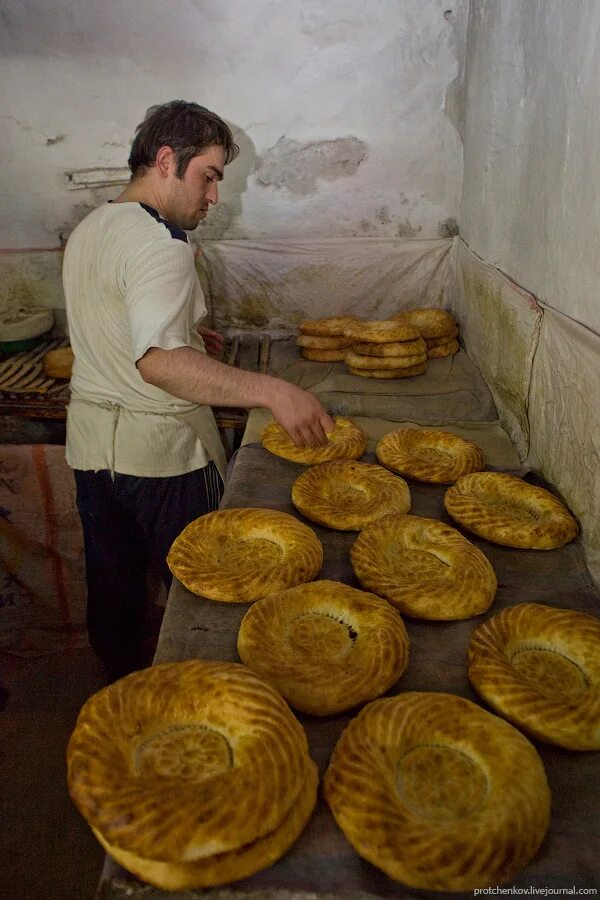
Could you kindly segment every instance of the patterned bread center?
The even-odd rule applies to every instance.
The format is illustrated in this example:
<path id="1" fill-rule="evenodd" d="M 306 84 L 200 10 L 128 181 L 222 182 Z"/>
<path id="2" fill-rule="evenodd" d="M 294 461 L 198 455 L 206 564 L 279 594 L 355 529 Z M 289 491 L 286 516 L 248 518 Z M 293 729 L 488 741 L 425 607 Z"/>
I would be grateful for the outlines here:
<path id="1" fill-rule="evenodd" d="M 525 678 L 533 683 L 538 691 L 555 700 L 558 695 L 569 699 L 579 696 L 589 688 L 590 684 L 585 671 L 576 663 L 562 654 L 552 649 L 525 646 L 517 649 L 510 658 L 511 665 Z"/>
<path id="2" fill-rule="evenodd" d="M 193 782 L 199 782 L 225 772 L 233 767 L 233 755 L 228 741 L 219 733 L 203 725 L 174 725 L 155 733 L 140 744 L 136 750 L 134 761 L 134 768 L 136 775 L 151 779 L 158 776 Z"/>
<path id="3" fill-rule="evenodd" d="M 387 569 L 397 574 L 400 581 L 404 581 L 407 573 L 417 573 L 421 579 L 429 578 L 444 577 L 448 575 L 449 568 L 448 564 L 438 558 L 434 553 L 422 550 L 410 550 L 398 543 L 391 543 L 386 549 L 384 558 Z"/>
<path id="4" fill-rule="evenodd" d="M 487 779 L 480 766 L 462 751 L 440 745 L 420 745 L 407 752 L 399 761 L 396 774 L 396 785 L 398 793 L 405 804 L 416 814 L 426 820 L 442 823 L 455 821 L 474 813 L 483 802 L 487 789 Z"/>
<path id="5" fill-rule="evenodd" d="M 233 541 L 225 539 L 219 549 L 217 563 L 225 571 L 239 572 L 249 568 L 255 568 L 258 562 L 263 566 L 271 568 L 279 564 L 283 555 L 283 551 L 280 545 L 267 539 L 259 537 L 249 537 L 243 541 Z"/>
<path id="6" fill-rule="evenodd" d="M 326 484 L 327 498 L 333 505 L 350 509 L 359 508 L 370 502 L 371 498 L 370 494 L 365 487 L 359 484 L 353 484 L 345 482 L 337 481 Z"/>
<path id="7" fill-rule="evenodd" d="M 494 512 L 507 515 L 512 519 L 531 524 L 538 521 L 538 513 L 534 510 L 528 508 L 509 499 L 501 497 L 493 498 L 488 497 L 483 499 L 483 502 L 493 508 Z"/>
<path id="8" fill-rule="evenodd" d="M 292 623 L 289 632 L 290 643 L 301 651 L 318 659 L 323 659 L 325 655 L 327 659 L 341 658 L 347 655 L 352 649 L 357 633 L 349 624 L 327 613 L 315 612 L 310 612 L 296 618 Z"/>

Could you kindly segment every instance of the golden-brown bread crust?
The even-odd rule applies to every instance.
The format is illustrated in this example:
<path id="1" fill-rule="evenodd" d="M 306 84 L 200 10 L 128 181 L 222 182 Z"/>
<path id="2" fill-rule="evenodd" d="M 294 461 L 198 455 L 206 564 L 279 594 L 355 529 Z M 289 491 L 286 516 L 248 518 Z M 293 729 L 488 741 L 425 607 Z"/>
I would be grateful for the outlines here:
<path id="1" fill-rule="evenodd" d="M 336 746 L 324 779 L 324 795 L 338 824 L 358 853 L 390 876 L 408 886 L 428 890 L 465 891 L 508 882 L 534 858 L 544 838 L 550 817 L 550 793 L 541 759 L 533 745 L 512 726 L 466 699 L 446 693 L 406 693 L 369 703 L 346 728 Z"/>
<path id="2" fill-rule="evenodd" d="M 292 502 L 305 517 L 319 524 L 340 530 L 359 530 L 387 514 L 408 512 L 410 508 L 410 492 L 405 481 L 377 465 L 346 460 L 337 460 L 310 467 L 296 479 L 292 487 Z"/>
<path id="3" fill-rule="evenodd" d="M 71 378 L 74 359 L 74 354 L 70 346 L 49 351 L 44 356 L 42 362 L 42 368 L 47 377 L 68 380 Z"/>
<path id="4" fill-rule="evenodd" d="M 352 316 L 336 316 L 313 320 L 305 320 L 299 323 L 299 329 L 303 334 L 326 337 L 327 336 L 343 336 L 346 327 L 348 327 L 359 320 Z"/>
<path id="5" fill-rule="evenodd" d="M 473 687 L 493 709 L 536 738 L 573 750 L 600 750 L 600 619 L 583 613 L 539 604 L 525 603 L 504 610 L 473 630 L 468 653 L 468 674 Z"/>
<path id="6" fill-rule="evenodd" d="M 300 334 L 296 340 L 297 346 L 304 348 L 321 350 L 342 349 L 348 347 L 352 344 L 351 340 L 342 336 L 319 336 Z"/>
<path id="7" fill-rule="evenodd" d="M 416 309 L 407 310 L 399 314 L 396 318 L 409 323 L 418 330 L 422 337 L 426 339 L 434 339 L 449 334 L 456 325 L 456 321 L 448 311 L 438 308 L 414 308 Z"/>
<path id="8" fill-rule="evenodd" d="M 371 377 L 383 379 L 405 378 L 425 374 L 428 363 L 423 363 L 405 368 L 383 369 L 366 369 L 348 366 L 349 372 L 352 374 L 364 377 Z"/>
<path id="9" fill-rule="evenodd" d="M 441 430 L 413 429 L 398 429 L 385 434 L 377 444 L 375 451 L 378 461 L 391 470 L 420 481 L 438 483 L 453 483 L 462 475 L 481 470 L 485 467 L 485 460 L 482 450 L 473 442 Z"/>
<path id="10" fill-rule="evenodd" d="M 423 353 L 412 356 L 393 356 L 377 357 L 359 354 L 352 350 L 347 350 L 345 358 L 347 365 L 353 368 L 382 370 L 385 369 L 406 369 L 426 363 L 427 359 L 427 353 Z"/>
<path id="11" fill-rule="evenodd" d="M 382 694 L 399 679 L 407 667 L 409 641 L 402 619 L 389 603 L 374 595 L 334 581 L 322 580 L 299 586 L 261 600 L 250 608 L 242 621 L 238 635 L 238 652 L 243 662 L 276 688 L 294 708 L 313 715 L 330 715 L 352 708 Z"/>
<path id="12" fill-rule="evenodd" d="M 93 695 L 81 710 L 67 749 L 68 784 L 71 797 L 86 820 L 112 845 L 152 861 L 188 862 L 236 849 L 277 829 L 298 799 L 307 774 L 309 760 L 306 734 L 278 693 L 247 668 L 238 664 L 194 660 L 185 662 L 167 663 L 131 674 Z"/>
<path id="13" fill-rule="evenodd" d="M 355 320 L 344 328 L 344 336 L 357 341 L 379 343 L 400 342 L 417 340 L 420 336 L 419 331 L 408 322 L 395 319 L 386 319 L 388 320 L 368 321 Z"/>
<path id="14" fill-rule="evenodd" d="M 463 527 L 492 542 L 506 546 L 528 549 L 551 549 L 563 546 L 576 537 L 579 529 L 576 521 L 563 504 L 547 490 L 530 484 L 513 475 L 496 472 L 480 472 L 463 476 L 445 492 L 444 505 L 449 515 Z"/>
<path id="15" fill-rule="evenodd" d="M 335 459 L 358 459 L 363 456 L 367 445 L 367 436 L 359 427 L 348 418 L 340 417 L 334 417 L 334 430 L 327 434 L 328 443 L 321 447 L 313 448 L 296 446 L 287 432 L 278 424 L 274 422 L 266 426 L 261 435 L 262 446 L 275 455 L 294 462 L 311 465 Z"/>
<path id="16" fill-rule="evenodd" d="M 316 804 L 318 781 L 317 766 L 310 760 L 306 778 L 298 799 L 280 825 L 273 831 L 251 843 L 230 851 L 192 862 L 165 862 L 147 859 L 109 844 L 100 832 L 93 828 L 96 836 L 107 852 L 124 868 L 156 887 L 164 890 L 177 891 L 227 884 L 247 877 L 273 864 L 286 853 L 303 831 Z"/>
<path id="17" fill-rule="evenodd" d="M 365 587 L 388 600 L 404 614 L 417 618 L 436 620 L 462 620 L 480 614 L 489 608 L 495 597 L 497 582 L 493 568 L 483 553 L 456 530 L 438 520 L 408 515 L 389 515 L 362 530 L 350 551 L 352 567 L 359 580 Z"/>
<path id="18" fill-rule="evenodd" d="M 201 596 L 224 602 L 252 602 L 270 593 L 283 590 L 314 578 L 320 570 L 323 559 L 322 545 L 312 530 L 290 514 L 270 509 L 241 508 L 215 511 L 200 517 L 188 525 L 175 540 L 167 557 L 167 562 L 174 575 L 192 592 Z"/>
<path id="19" fill-rule="evenodd" d="M 396 356 L 401 357 L 426 355 L 426 342 L 420 337 L 414 340 L 387 343 L 359 342 L 354 343 L 352 348 L 355 353 L 367 356 L 378 357 Z"/>
<path id="20" fill-rule="evenodd" d="M 437 359 L 446 357 L 458 353 L 460 348 L 458 341 L 454 339 L 448 342 L 432 347 L 427 350 L 427 357 L 430 359 Z"/>
<path id="21" fill-rule="evenodd" d="M 302 357 L 310 361 L 323 362 L 339 362 L 344 361 L 347 350 L 345 348 L 337 349 L 316 349 L 304 347 L 300 349 Z"/>
<path id="22" fill-rule="evenodd" d="M 458 338 L 458 326 L 455 325 L 449 333 L 436 338 L 425 339 L 427 349 L 439 346 L 440 345 L 449 343 L 453 339 Z"/>

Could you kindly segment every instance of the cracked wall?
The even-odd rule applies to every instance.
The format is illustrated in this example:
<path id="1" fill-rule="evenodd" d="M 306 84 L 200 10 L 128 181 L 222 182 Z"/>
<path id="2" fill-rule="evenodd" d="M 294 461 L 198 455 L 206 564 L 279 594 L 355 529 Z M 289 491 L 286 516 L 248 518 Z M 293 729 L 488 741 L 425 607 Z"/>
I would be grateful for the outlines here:
<path id="1" fill-rule="evenodd" d="M 163 16 L 163 0 L 130 0 L 124 5 L 94 0 L 74 6 L 67 0 L 31 0 L 7 6 L 0 35 L 0 71 L 6 99 L 1 117 L 5 148 L 0 178 L 3 201 L 0 248 L 58 248 L 87 210 L 117 195 L 118 187 L 68 190 L 65 173 L 74 170 L 124 167 L 135 128 L 149 105 L 176 97 L 194 99 L 221 114 L 233 127 L 243 152 L 227 170 L 221 189 L 221 204 L 196 231 L 197 239 L 290 239 L 310 237 L 373 237 L 434 238 L 450 234 L 448 222 L 458 222 L 462 167 L 458 89 L 462 75 L 467 0 L 370 0 L 367 10 L 363 0 L 258 0 L 252 4 L 237 0 L 221 5 L 172 0 L 168 20 Z"/>

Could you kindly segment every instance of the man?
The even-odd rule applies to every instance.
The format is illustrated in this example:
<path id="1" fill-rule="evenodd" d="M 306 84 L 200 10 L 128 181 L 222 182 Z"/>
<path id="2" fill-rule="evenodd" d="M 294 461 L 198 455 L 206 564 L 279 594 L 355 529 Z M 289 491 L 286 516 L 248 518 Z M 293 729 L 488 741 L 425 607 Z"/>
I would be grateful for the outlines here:
<path id="1" fill-rule="evenodd" d="M 275 377 L 233 369 L 213 358 L 221 350 L 222 336 L 198 323 L 207 313 L 185 230 L 194 229 L 218 200 L 218 183 L 238 151 L 228 126 L 215 114 L 194 103 L 175 101 L 151 108 L 137 130 L 129 160 L 131 180 L 116 200 L 91 212 L 72 233 L 64 253 L 63 279 L 70 336 L 75 356 L 67 421 L 66 459 L 76 472 L 77 504 L 83 525 L 88 595 L 88 628 L 90 640 L 111 680 L 148 663 L 143 653 L 147 563 L 150 557 L 158 560 L 167 587 L 171 578 L 165 558 L 172 541 L 191 520 L 218 507 L 226 462 L 211 406 L 266 407 L 299 445 L 319 446 L 334 424 L 315 396 Z"/>

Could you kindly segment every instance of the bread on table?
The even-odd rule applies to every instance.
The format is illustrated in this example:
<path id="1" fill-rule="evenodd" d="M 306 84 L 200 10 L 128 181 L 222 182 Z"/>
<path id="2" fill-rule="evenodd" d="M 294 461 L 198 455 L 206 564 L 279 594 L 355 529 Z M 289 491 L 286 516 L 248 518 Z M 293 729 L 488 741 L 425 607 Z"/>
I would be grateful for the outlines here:
<path id="1" fill-rule="evenodd" d="M 468 653 L 468 676 L 474 688 L 494 710 L 537 739 L 573 750 L 600 750 L 600 618 L 583 613 L 536 603 L 523 603 L 503 610 L 473 630 Z"/>
<path id="2" fill-rule="evenodd" d="M 339 530 L 359 530 L 387 514 L 408 512 L 410 508 L 410 494 L 408 486 L 402 478 L 393 475 L 381 466 L 348 460 L 337 460 L 312 466 L 300 475 L 293 484 L 291 497 L 294 505 L 302 515 L 314 522 Z"/>
<path id="3" fill-rule="evenodd" d="M 438 520 L 412 515 L 389 515 L 364 528 L 351 548 L 351 561 L 354 571 L 362 585 L 376 594 L 389 600 L 401 613 L 416 618 L 436 620 L 461 620 L 480 614 L 489 608 L 496 594 L 497 582 L 493 567 L 483 553 L 455 529 Z"/>
<path id="4" fill-rule="evenodd" d="M 415 429 L 401 428 L 388 433 L 381 438 L 376 447 L 375 452 L 379 462 L 391 470 L 420 481 L 438 483 L 453 483 L 462 475 L 481 470 L 485 467 L 485 459 L 482 451 L 475 443 L 445 431 L 436 429 Z"/>
<path id="5" fill-rule="evenodd" d="M 276 688 L 293 707 L 303 712 L 319 716 L 335 714 L 372 699 L 387 691 L 402 675 L 408 664 L 408 637 L 400 615 L 384 599 L 335 581 L 323 580 L 299 586 L 265 598 L 252 606 L 242 620 L 237 643 L 239 655 L 244 663 Z"/>
<path id="6" fill-rule="evenodd" d="M 345 336 L 345 329 L 358 321 L 354 316 L 332 316 L 319 319 L 314 319 L 301 321 L 298 326 L 301 333 L 307 335 L 322 337 Z"/>
<path id="7" fill-rule="evenodd" d="M 122 863 L 155 886 L 173 889 L 225 883 L 250 874 L 279 858 L 299 834 L 315 802 L 316 772 L 309 756 L 306 735 L 280 695 L 246 667 L 236 664 L 195 660 L 159 665 L 131 674 L 93 695 L 82 708 L 67 749 L 68 787 L 75 804 L 106 848 Z"/>
<path id="8" fill-rule="evenodd" d="M 435 359 L 444 358 L 451 355 L 454 355 L 459 352 L 460 346 L 456 339 L 452 339 L 447 342 L 436 345 L 427 349 L 427 357 L 430 359 Z"/>
<path id="9" fill-rule="evenodd" d="M 425 362 L 408 367 L 369 369 L 348 366 L 348 370 L 352 374 L 364 377 L 372 377 L 382 379 L 406 378 L 421 375 L 426 372 L 427 364 Z"/>
<path id="10" fill-rule="evenodd" d="M 252 602 L 270 593 L 282 590 L 313 579 L 319 573 L 323 559 L 323 548 L 312 529 L 290 514 L 269 509 L 239 508 L 214 511 L 198 518 L 188 525 L 174 541 L 167 557 L 169 568 L 188 590 L 205 597 L 224 602 Z"/>
<path id="11" fill-rule="evenodd" d="M 398 320 L 406 322 L 418 329 L 421 336 L 426 339 L 434 339 L 451 335 L 456 327 L 456 322 L 453 316 L 446 310 L 439 308 L 432 307 L 430 308 L 415 308 L 404 311 L 396 316 Z"/>
<path id="12" fill-rule="evenodd" d="M 406 322 L 393 318 L 385 320 L 369 321 L 356 320 L 345 325 L 343 333 L 347 337 L 359 342 L 382 343 L 410 341 L 418 340 L 420 333 L 417 328 Z"/>
<path id="13" fill-rule="evenodd" d="M 358 459 L 363 456 L 367 446 L 367 437 L 360 427 L 347 418 L 341 417 L 334 417 L 334 430 L 327 434 L 327 444 L 321 447 L 297 447 L 287 432 L 277 423 L 271 423 L 264 428 L 261 437 L 263 447 L 275 455 L 294 462 L 312 465 L 334 459 Z"/>
<path id="14" fill-rule="evenodd" d="M 560 547 L 576 537 L 579 529 L 577 522 L 558 498 L 545 489 L 528 483 L 513 475 L 497 472 L 478 472 L 462 476 L 445 494 L 444 505 L 449 515 L 463 527 L 488 540 L 502 545 L 527 549 L 550 549 Z"/>
<path id="15" fill-rule="evenodd" d="M 550 814 L 550 793 L 542 761 L 533 745 L 515 728 L 470 701 L 450 694 L 405 692 L 394 697 L 372 701 L 350 722 L 336 745 L 323 781 L 324 795 L 338 825 L 358 854 L 409 888 L 442 891 L 468 891 L 510 881 L 535 857 L 547 831 Z"/>
<path id="16" fill-rule="evenodd" d="M 419 353 L 411 356 L 381 356 L 363 355 L 356 352 L 354 349 L 346 351 L 345 361 L 349 367 L 363 369 L 373 369 L 377 370 L 386 369 L 399 369 L 412 367 L 420 365 L 427 362 L 427 356 L 426 352 Z"/>
<path id="17" fill-rule="evenodd" d="M 47 377 L 52 378 L 67 380 L 71 378 L 74 359 L 74 354 L 71 347 L 64 347 L 49 351 L 44 356 L 42 360 L 42 368 Z"/>

